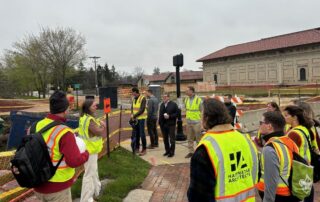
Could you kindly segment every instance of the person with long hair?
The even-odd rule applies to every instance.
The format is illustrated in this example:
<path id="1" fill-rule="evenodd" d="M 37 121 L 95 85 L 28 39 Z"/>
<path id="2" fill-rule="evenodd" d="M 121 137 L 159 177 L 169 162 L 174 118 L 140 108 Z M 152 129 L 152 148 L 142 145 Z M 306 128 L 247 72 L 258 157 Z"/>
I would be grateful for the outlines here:
<path id="1" fill-rule="evenodd" d="M 313 111 L 311 107 L 308 103 L 300 101 L 295 103 L 297 104 L 296 105 L 303 109 L 306 116 L 310 119 L 311 119 L 313 124 L 311 128 L 308 128 L 309 132 L 311 135 L 311 143 L 312 149 L 318 153 L 319 153 L 319 145 L 320 141 L 318 131 L 317 133 L 316 127 L 319 127 L 320 125 L 319 121 L 315 119 L 315 116 Z"/>
<path id="2" fill-rule="evenodd" d="M 221 102 L 210 97 L 203 102 L 202 125 L 206 132 L 202 137 L 191 159 L 190 183 L 187 196 L 190 202 L 197 201 L 217 201 L 227 199 L 230 201 L 246 201 L 254 199 L 255 195 L 255 188 L 258 178 L 258 162 L 257 151 L 252 141 L 245 135 L 235 130 L 231 124 L 233 121 L 226 106 Z"/>
<path id="3" fill-rule="evenodd" d="M 308 145 L 308 141 L 312 140 L 311 139 L 311 136 L 307 128 L 311 128 L 313 124 L 311 119 L 305 115 L 304 110 L 301 108 L 297 106 L 292 105 L 286 107 L 283 114 L 285 118 L 286 122 L 286 123 L 291 125 L 291 129 L 287 132 L 288 137 L 289 137 L 296 143 L 299 148 L 299 153 L 307 162 L 311 162 L 311 158 L 310 151 Z"/>
<path id="4" fill-rule="evenodd" d="M 81 195 L 80 202 L 90 202 L 95 201 L 95 198 L 98 197 L 101 189 L 101 183 L 99 179 L 98 170 L 98 163 L 97 165 L 98 157 L 98 153 L 102 150 L 103 146 L 103 141 L 102 137 L 105 131 L 105 123 L 102 121 L 99 122 L 95 117 L 96 116 L 97 104 L 94 99 L 86 99 L 83 104 L 81 108 L 81 116 L 79 120 L 79 137 L 82 138 L 86 145 L 86 147 L 89 153 L 89 157 L 88 161 L 84 165 L 85 171 L 83 177 Z"/>
<path id="5" fill-rule="evenodd" d="M 309 119 L 311 123 L 311 127 L 309 127 L 307 128 L 310 135 L 310 139 L 311 141 L 310 143 L 312 148 L 311 149 L 317 153 L 319 154 L 319 150 L 318 143 L 320 142 L 317 130 L 316 131 L 316 126 L 319 126 L 319 122 L 315 119 L 314 113 L 311 107 L 308 103 L 302 101 L 296 100 L 292 102 L 299 107 L 304 111 L 304 115 Z M 303 201 L 308 202 L 312 202 L 314 198 L 314 188 L 313 186 L 309 197 L 308 197 Z"/>

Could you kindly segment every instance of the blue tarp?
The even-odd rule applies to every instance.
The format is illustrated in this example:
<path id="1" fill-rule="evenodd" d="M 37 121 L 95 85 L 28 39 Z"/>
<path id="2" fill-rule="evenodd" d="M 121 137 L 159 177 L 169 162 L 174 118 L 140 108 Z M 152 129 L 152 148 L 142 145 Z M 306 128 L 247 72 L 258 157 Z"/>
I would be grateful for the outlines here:
<path id="1" fill-rule="evenodd" d="M 11 111 L 10 115 L 11 125 L 10 133 L 7 145 L 7 149 L 17 148 L 21 142 L 23 137 L 26 135 L 28 129 L 33 123 L 38 121 L 42 119 L 46 116 L 46 113 L 35 113 L 27 112 L 15 111 Z M 77 128 L 78 126 L 78 118 L 76 117 L 71 117 L 66 120 L 68 120 L 66 124 L 70 127 L 73 128 Z"/>

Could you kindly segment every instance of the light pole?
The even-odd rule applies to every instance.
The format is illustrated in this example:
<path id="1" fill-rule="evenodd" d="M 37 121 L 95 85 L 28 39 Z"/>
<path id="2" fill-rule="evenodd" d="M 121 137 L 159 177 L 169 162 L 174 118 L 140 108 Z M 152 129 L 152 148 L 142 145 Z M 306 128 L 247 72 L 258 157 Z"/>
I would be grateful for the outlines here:
<path id="1" fill-rule="evenodd" d="M 91 56 L 93 57 L 88 57 L 92 59 L 93 59 L 94 63 L 95 75 L 95 83 L 96 93 L 96 97 L 98 94 L 98 89 L 97 74 L 97 68 L 96 67 L 97 59 L 101 58 L 97 56 Z"/>
<path id="2" fill-rule="evenodd" d="M 177 129 L 176 140 L 181 141 L 182 141 L 186 140 L 186 136 L 183 133 L 182 121 L 181 112 L 182 104 L 180 88 L 180 67 L 184 66 L 183 65 L 183 54 L 181 53 L 178 55 L 173 56 L 173 64 L 176 68 L 176 84 L 177 98 L 179 106 L 179 110 L 177 124 Z"/>

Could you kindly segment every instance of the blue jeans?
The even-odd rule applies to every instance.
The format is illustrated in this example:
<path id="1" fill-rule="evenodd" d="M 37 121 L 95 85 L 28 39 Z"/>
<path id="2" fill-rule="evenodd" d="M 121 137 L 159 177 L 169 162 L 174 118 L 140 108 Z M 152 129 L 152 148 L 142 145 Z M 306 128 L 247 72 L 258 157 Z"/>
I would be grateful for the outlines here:
<path id="1" fill-rule="evenodd" d="M 145 129 L 145 119 L 140 119 L 142 120 L 138 120 L 138 123 L 135 128 L 136 132 L 136 149 L 139 149 L 140 145 L 140 137 L 141 139 L 142 145 L 142 149 L 146 149 L 146 137 L 144 129 Z"/>

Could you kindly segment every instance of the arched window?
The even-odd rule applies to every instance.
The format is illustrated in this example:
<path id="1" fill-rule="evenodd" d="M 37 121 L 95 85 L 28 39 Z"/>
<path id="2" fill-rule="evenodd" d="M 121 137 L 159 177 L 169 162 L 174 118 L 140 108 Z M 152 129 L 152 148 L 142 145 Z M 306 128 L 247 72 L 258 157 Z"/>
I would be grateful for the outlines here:
<path id="1" fill-rule="evenodd" d="M 301 68 L 300 71 L 300 81 L 305 81 L 306 79 L 306 69 L 305 68 Z"/>

